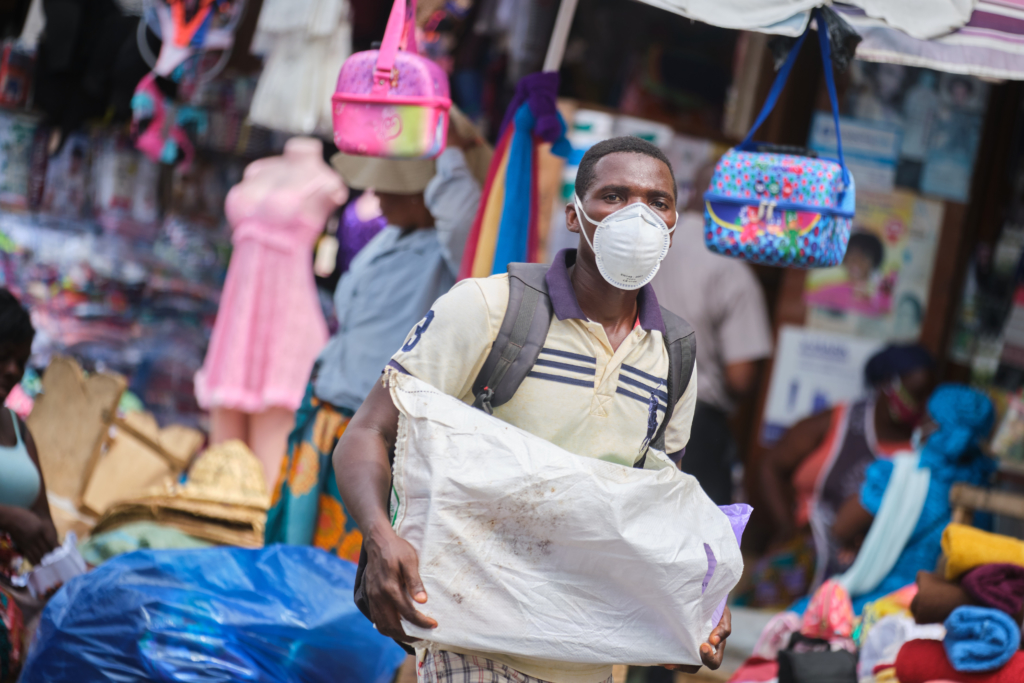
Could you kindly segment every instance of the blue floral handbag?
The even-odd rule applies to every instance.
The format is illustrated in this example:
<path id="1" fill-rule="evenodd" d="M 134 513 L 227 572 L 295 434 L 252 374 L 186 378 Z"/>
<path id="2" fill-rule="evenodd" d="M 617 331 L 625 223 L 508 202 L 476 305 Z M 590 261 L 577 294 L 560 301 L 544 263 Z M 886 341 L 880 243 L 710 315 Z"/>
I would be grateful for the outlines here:
<path id="1" fill-rule="evenodd" d="M 743 142 L 726 153 L 717 164 L 711 184 L 705 194 L 705 242 L 709 250 L 725 255 L 768 265 L 808 268 L 835 266 L 842 261 L 848 244 L 855 207 L 855 183 L 844 162 L 839 126 L 837 98 L 831 63 L 829 39 L 817 9 L 818 33 L 828 91 L 836 127 L 838 160 L 767 150 L 751 140 L 774 107 L 810 28 L 797 41 L 779 72 L 759 116 Z"/>

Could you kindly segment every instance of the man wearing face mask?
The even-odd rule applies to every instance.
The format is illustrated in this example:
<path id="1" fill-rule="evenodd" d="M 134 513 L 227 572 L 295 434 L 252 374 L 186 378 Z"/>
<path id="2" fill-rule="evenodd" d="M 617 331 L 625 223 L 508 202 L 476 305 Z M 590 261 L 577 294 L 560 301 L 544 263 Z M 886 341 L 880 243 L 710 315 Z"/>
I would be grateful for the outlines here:
<path id="1" fill-rule="evenodd" d="M 578 249 L 559 252 L 544 279 L 554 313 L 540 355 L 511 398 L 493 409 L 493 415 L 578 455 L 598 458 L 630 466 L 672 466 L 663 456 L 647 457 L 653 434 L 662 431 L 670 360 L 665 344 L 666 324 L 650 283 L 669 248 L 676 219 L 676 183 L 669 163 L 661 151 L 637 137 L 609 139 L 589 149 L 579 165 L 574 202 L 566 207 L 568 229 L 581 235 Z M 333 456 L 342 498 L 364 534 L 364 588 L 370 616 L 380 632 L 406 642 L 400 618 L 430 629 L 437 624 L 415 609 L 428 600 L 420 579 L 416 550 L 393 532 L 387 513 L 391 474 L 387 453 L 395 441 L 399 416 L 385 384 L 391 373 L 408 373 L 467 403 L 474 403 L 473 385 L 497 337 L 508 306 L 510 287 L 507 274 L 463 281 L 435 302 L 427 316 L 413 329 L 350 424 Z M 611 666 L 546 661 L 489 653 L 432 649 L 418 652 L 420 681 L 477 680 L 566 683 L 599 683 L 611 680 Z M 663 429 L 666 454 L 678 454 L 687 444 L 696 398 L 695 370 Z M 720 667 L 731 622 L 728 610 L 701 650 L 702 663 L 713 669 Z"/>

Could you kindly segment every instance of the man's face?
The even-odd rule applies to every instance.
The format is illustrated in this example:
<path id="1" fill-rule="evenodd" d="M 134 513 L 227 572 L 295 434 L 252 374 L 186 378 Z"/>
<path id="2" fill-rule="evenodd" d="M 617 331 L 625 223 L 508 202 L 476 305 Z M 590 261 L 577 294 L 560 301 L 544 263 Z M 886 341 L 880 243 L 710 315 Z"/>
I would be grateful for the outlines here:
<path id="1" fill-rule="evenodd" d="M 643 154 L 628 152 L 617 152 L 602 157 L 595 166 L 595 178 L 593 184 L 580 199 L 583 210 L 592 219 L 599 222 L 612 213 L 634 203 L 644 203 L 662 218 L 670 229 L 676 224 L 675 185 L 670 170 L 663 162 Z M 575 208 L 571 203 L 565 208 L 569 231 L 576 233 L 586 230 L 587 236 L 592 243 L 595 226 L 578 216 Z M 592 256 L 593 252 L 586 240 L 580 240 L 579 249 Z"/>
<path id="2" fill-rule="evenodd" d="M 398 194 L 378 192 L 381 212 L 389 224 L 404 229 L 427 227 L 433 225 L 433 219 L 425 205 L 423 193 L 411 194 Z"/>

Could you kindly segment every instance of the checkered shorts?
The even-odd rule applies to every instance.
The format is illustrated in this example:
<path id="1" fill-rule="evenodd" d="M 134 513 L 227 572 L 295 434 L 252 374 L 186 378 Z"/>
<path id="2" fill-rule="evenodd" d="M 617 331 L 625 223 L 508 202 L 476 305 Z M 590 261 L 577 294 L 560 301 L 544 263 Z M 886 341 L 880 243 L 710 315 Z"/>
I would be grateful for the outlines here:
<path id="1" fill-rule="evenodd" d="M 442 650 L 428 649 L 422 661 L 417 664 L 417 683 L 546 683 L 541 680 L 521 673 L 503 664 L 479 657 L 462 655 Z M 610 676 L 604 683 L 612 683 L 614 679 Z"/>

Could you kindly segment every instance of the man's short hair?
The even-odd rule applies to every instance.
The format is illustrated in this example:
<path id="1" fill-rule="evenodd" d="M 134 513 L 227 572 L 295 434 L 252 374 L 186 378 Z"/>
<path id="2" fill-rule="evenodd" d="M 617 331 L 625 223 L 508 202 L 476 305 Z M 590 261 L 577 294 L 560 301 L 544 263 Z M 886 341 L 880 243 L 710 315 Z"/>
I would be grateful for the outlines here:
<path id="1" fill-rule="evenodd" d="M 663 152 L 653 144 L 636 136 L 622 136 L 601 141 L 588 149 L 584 155 L 578 167 L 575 183 L 575 190 L 581 200 L 596 181 L 595 168 L 598 161 L 607 155 L 621 152 L 640 154 L 650 157 L 662 162 L 668 167 L 673 183 L 673 195 L 677 197 L 677 189 L 674 173 L 670 162 Z"/>

